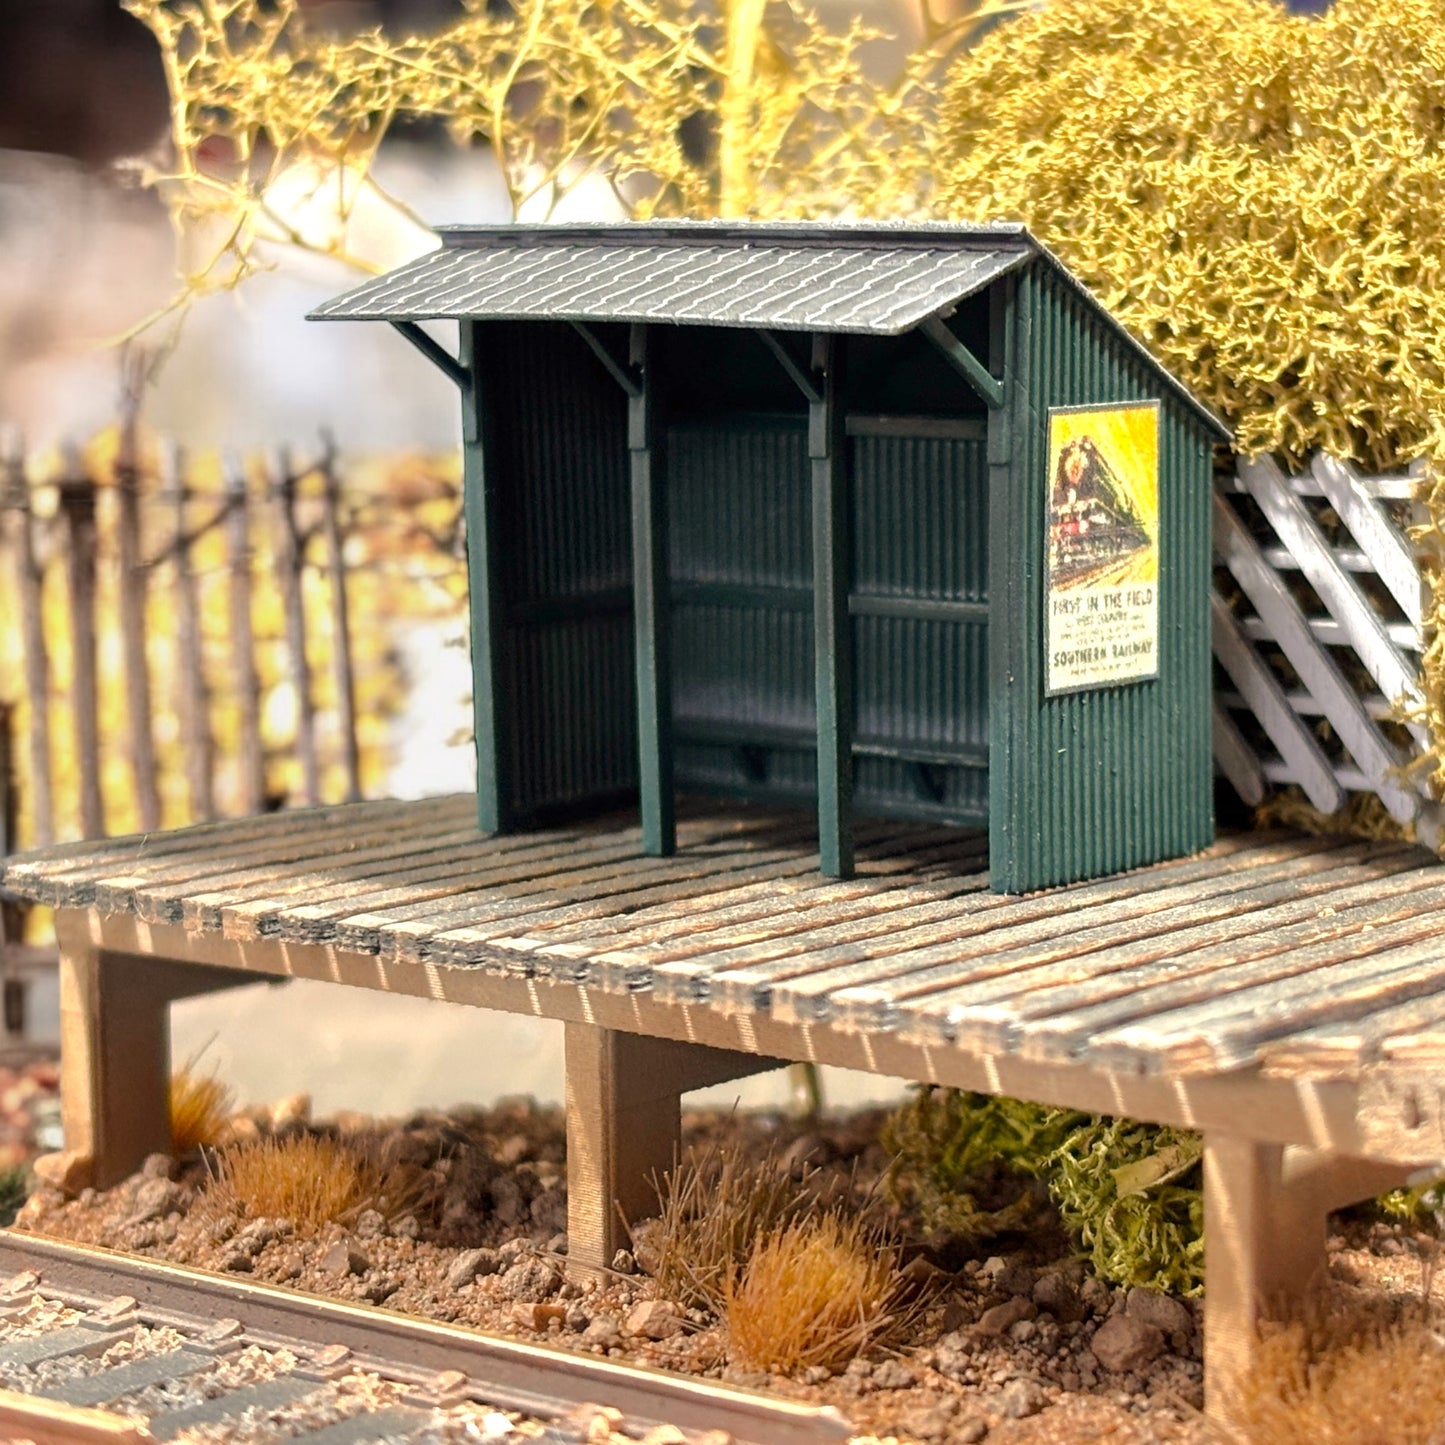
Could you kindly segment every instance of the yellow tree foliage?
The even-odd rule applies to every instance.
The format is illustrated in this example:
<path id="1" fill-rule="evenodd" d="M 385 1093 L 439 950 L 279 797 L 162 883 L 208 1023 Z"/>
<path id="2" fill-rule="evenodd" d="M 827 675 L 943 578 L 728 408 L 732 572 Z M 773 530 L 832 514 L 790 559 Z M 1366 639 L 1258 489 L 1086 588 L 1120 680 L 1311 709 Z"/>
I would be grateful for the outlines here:
<path id="1" fill-rule="evenodd" d="M 519 0 L 509 6 L 466 0 L 464 18 L 430 36 L 393 40 L 378 30 L 342 39 L 308 30 L 299 0 L 125 0 L 160 43 L 171 99 L 170 164 L 147 177 L 167 199 L 178 230 L 189 245 L 179 299 L 237 283 L 260 263 L 257 241 L 277 240 L 319 249 L 366 268 L 368 258 L 350 246 L 346 223 L 360 201 L 380 194 L 371 170 L 381 141 L 399 122 L 436 122 L 460 145 L 484 144 L 494 155 L 516 212 L 533 202 L 547 212 L 585 178 L 604 180 L 628 215 L 808 216 L 861 210 L 894 215 L 916 210 L 926 175 L 921 119 L 949 57 L 989 19 L 1022 7 L 1029 0 L 964 0 L 960 18 L 936 30 L 894 83 L 871 80 L 864 52 L 879 34 L 856 22 L 836 34 L 797 0 L 730 0 L 719 9 L 690 0 L 597 0 L 574 4 Z M 297 196 L 316 199 L 338 223 L 321 241 L 295 221 Z"/>

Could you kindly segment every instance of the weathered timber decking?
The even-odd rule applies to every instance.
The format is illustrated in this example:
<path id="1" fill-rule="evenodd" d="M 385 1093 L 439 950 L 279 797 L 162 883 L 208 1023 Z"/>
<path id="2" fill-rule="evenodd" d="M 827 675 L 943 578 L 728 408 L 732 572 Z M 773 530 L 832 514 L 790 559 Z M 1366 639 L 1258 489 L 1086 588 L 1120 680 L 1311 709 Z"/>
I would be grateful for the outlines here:
<path id="1" fill-rule="evenodd" d="M 12 861 L 4 880 L 16 892 L 62 910 L 86 909 L 232 940 L 328 946 L 385 961 L 557 981 L 719 1012 L 891 1037 L 922 1046 L 1179 1077 L 1258 1067 L 1264 1074 L 1342 1078 L 1396 1059 L 1428 1070 L 1445 1057 L 1445 873 L 1426 852 L 1402 844 L 1267 833 L 1226 836 L 1201 856 L 1020 898 L 988 892 L 982 836 L 946 829 L 860 824 L 857 878 L 831 882 L 816 872 L 813 822 L 807 815 L 704 805 L 683 811 L 677 856 L 642 858 L 638 829 L 621 816 L 533 834 L 486 838 L 476 831 L 469 796 L 420 802 L 351 805 L 46 850 Z"/>

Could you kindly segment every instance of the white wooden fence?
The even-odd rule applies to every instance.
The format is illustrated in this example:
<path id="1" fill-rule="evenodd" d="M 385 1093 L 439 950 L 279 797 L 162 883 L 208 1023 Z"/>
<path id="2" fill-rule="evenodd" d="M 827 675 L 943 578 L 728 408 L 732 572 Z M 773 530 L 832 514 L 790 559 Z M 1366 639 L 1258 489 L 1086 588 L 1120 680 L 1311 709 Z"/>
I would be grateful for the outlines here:
<path id="1" fill-rule="evenodd" d="M 1315 807 L 1328 815 L 1340 811 L 1354 792 L 1374 793 L 1397 822 L 1412 825 L 1421 843 L 1438 850 L 1445 839 L 1445 810 L 1429 780 L 1430 768 L 1417 766 L 1430 741 L 1421 717 L 1420 664 L 1429 595 L 1407 528 L 1416 520 L 1418 473 L 1386 478 L 1360 476 L 1349 464 L 1318 454 L 1303 474 L 1289 477 L 1269 458 L 1242 460 L 1215 496 L 1216 589 L 1213 601 L 1213 648 L 1222 676 L 1213 707 L 1216 764 L 1247 804 L 1262 802 L 1272 785 L 1296 784 Z"/>

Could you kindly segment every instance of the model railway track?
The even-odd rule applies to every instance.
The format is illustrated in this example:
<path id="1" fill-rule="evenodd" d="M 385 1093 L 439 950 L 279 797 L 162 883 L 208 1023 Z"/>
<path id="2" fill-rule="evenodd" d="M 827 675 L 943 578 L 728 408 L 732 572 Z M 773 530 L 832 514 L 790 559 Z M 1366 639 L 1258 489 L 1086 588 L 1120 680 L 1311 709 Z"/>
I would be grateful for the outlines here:
<path id="1" fill-rule="evenodd" d="M 831 1445 L 852 1433 L 839 1412 L 597 1359 L 141 1259 L 0 1231 L 0 1440 L 30 1438 L 45 1442 L 166 1441 L 203 1426 L 203 1439 L 241 1439 L 269 1416 L 296 1445 L 361 1445 L 365 1442 L 521 1441 L 528 1436 L 558 1443 L 607 1440 L 597 1412 L 613 1434 L 642 1440 L 657 1425 L 672 1425 L 687 1434 L 722 1430 L 739 1445 Z"/>

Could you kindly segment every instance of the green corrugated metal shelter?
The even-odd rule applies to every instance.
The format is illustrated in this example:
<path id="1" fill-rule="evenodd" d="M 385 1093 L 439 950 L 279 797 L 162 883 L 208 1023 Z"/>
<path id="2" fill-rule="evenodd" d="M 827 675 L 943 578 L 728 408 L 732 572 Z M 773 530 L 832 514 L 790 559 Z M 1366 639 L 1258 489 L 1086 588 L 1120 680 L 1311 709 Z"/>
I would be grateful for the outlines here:
<path id="1" fill-rule="evenodd" d="M 462 388 L 481 826 L 499 831 L 640 799 L 646 851 L 671 852 L 675 789 L 818 804 L 821 868 L 849 874 L 855 814 L 988 826 L 992 887 L 1014 893 L 1195 851 L 1213 836 L 1209 628 L 1211 451 L 1228 433 L 1021 227 L 673 223 L 445 229 L 441 248 L 318 309 L 316 318 L 388 320 Z M 461 322 L 455 358 L 417 324 L 445 317 Z"/>

